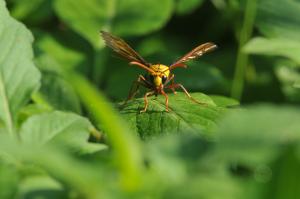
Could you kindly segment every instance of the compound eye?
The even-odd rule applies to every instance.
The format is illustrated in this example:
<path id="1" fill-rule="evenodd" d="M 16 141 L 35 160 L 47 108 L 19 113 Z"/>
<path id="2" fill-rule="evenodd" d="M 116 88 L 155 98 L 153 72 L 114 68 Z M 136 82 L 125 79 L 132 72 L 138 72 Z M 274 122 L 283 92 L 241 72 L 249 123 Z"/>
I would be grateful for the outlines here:
<path id="1" fill-rule="evenodd" d="M 162 76 L 162 82 L 165 83 L 167 79 L 167 77 L 166 76 Z"/>

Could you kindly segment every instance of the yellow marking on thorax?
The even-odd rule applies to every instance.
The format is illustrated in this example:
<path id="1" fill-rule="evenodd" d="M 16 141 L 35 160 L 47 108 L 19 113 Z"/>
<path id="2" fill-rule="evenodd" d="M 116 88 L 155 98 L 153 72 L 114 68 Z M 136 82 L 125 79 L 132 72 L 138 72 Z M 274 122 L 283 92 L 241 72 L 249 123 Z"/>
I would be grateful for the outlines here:
<path id="1" fill-rule="evenodd" d="M 168 71 L 169 67 L 168 66 L 160 64 L 154 64 L 156 65 L 151 65 L 150 68 L 156 73 L 150 75 L 156 76 L 160 76 L 160 77 L 164 76 L 168 77 L 170 73 L 169 69 Z"/>

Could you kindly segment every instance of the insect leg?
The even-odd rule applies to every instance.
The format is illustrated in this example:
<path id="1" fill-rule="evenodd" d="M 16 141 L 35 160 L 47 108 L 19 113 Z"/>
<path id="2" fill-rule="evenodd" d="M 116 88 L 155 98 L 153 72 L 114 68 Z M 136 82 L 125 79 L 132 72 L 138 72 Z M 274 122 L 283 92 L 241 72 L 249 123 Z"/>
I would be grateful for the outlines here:
<path id="1" fill-rule="evenodd" d="M 149 86 L 147 82 L 143 76 L 141 75 L 140 75 L 137 80 L 133 82 L 129 92 L 128 96 L 123 105 L 127 104 L 128 101 L 132 99 L 136 95 L 138 91 L 140 86 L 145 86 L 143 87 L 149 88 Z"/>
<path id="2" fill-rule="evenodd" d="M 161 91 L 162 95 L 164 95 L 165 99 L 166 108 L 166 112 L 169 112 L 168 103 L 168 96 L 162 89 Z"/>
<path id="3" fill-rule="evenodd" d="M 204 105 L 208 105 L 206 103 L 200 102 L 192 97 L 184 87 L 182 84 L 175 84 L 171 85 L 170 86 L 170 87 L 171 88 L 169 89 L 175 88 L 173 89 L 180 87 L 182 89 L 189 99 L 191 99 L 193 102 Z M 172 88 L 171 87 L 171 86 L 172 86 Z"/>
<path id="4" fill-rule="evenodd" d="M 144 100 L 145 104 L 144 109 L 139 112 L 141 113 L 146 112 L 146 111 L 148 107 L 148 101 L 147 97 L 148 97 L 154 94 L 154 91 L 149 91 L 151 92 L 147 92 L 144 96 Z"/>
<path id="5" fill-rule="evenodd" d="M 175 75 L 173 73 L 170 78 L 166 81 L 164 85 L 167 85 L 171 80 L 171 85 L 168 87 L 166 88 L 170 88 L 173 92 L 175 95 L 176 93 L 175 88 L 172 87 L 173 84 L 174 86 L 174 79 Z"/>
<path id="6" fill-rule="evenodd" d="M 146 84 L 145 87 L 150 88 L 151 88 L 152 84 L 147 80 L 145 78 L 143 75 L 139 75 L 139 77 L 143 82 L 144 83 Z"/>

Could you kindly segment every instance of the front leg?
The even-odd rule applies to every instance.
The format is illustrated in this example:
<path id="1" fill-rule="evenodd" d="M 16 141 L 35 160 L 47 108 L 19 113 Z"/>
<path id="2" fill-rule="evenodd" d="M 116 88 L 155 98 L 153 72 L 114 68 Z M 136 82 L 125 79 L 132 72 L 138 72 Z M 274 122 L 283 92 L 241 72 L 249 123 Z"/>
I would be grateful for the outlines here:
<path id="1" fill-rule="evenodd" d="M 196 103 L 204 105 L 208 105 L 206 103 L 202 102 L 200 102 L 192 97 L 184 87 L 182 84 L 172 84 L 168 87 L 166 88 L 172 89 L 172 88 L 174 89 L 179 87 L 180 88 L 181 88 L 189 99 Z"/>
<path id="2" fill-rule="evenodd" d="M 147 97 L 148 97 L 154 94 L 156 92 L 152 91 L 149 91 L 151 92 L 147 92 L 144 96 L 144 100 L 145 104 L 144 109 L 139 112 L 141 113 L 146 112 L 146 111 L 148 107 L 148 101 Z"/>
<path id="3" fill-rule="evenodd" d="M 168 95 L 162 90 L 161 89 L 162 96 L 163 94 L 165 98 L 166 112 L 169 112 L 168 103 Z"/>

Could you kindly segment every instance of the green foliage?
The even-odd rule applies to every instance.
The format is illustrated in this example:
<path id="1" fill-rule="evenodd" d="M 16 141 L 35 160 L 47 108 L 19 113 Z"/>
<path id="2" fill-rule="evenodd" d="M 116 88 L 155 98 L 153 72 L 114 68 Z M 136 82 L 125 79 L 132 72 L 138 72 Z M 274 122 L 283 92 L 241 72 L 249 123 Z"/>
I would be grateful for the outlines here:
<path id="1" fill-rule="evenodd" d="M 246 45 L 244 50 L 248 53 L 254 54 L 258 54 L 276 56 L 280 56 L 288 58 L 294 61 L 299 64 L 300 64 L 299 53 L 300 51 L 299 42 L 293 40 L 282 38 L 273 39 L 259 38 L 254 38 Z"/>
<path id="2" fill-rule="evenodd" d="M 178 0 L 177 4 L 176 5 L 176 12 L 179 14 L 186 14 L 186 13 L 194 11 L 196 8 L 197 10 L 197 6 L 199 6 L 205 1 L 203 0 L 192 0 L 188 1 L 182 0 Z"/>
<path id="3" fill-rule="evenodd" d="M 205 134 L 204 132 L 208 131 L 216 127 L 216 121 L 223 111 L 223 108 L 217 106 L 209 96 L 201 93 L 193 93 L 192 97 L 203 104 L 198 104 L 192 101 L 183 93 L 179 93 L 175 94 L 169 95 L 169 112 L 166 112 L 165 100 L 164 96 L 152 97 L 149 100 L 149 105 L 147 113 L 139 113 L 144 107 L 144 99 L 139 99 L 135 100 L 122 107 L 121 108 L 121 112 L 130 124 L 133 131 L 138 134 L 143 138 L 148 138 L 157 135 L 172 133 L 179 133 L 187 131 L 191 133 Z M 201 133 L 204 129 L 205 131 Z"/>
<path id="4" fill-rule="evenodd" d="M 18 175 L 16 169 L 9 166 L 10 165 L 3 164 L 1 161 L 0 164 L 0 186 L 1 188 L 0 197 L 4 199 L 9 199 L 14 197 L 17 190 L 18 179 Z"/>
<path id="5" fill-rule="evenodd" d="M 81 152 L 89 152 L 89 150 L 93 150 L 91 152 L 103 149 L 104 148 L 101 144 L 95 145 L 91 143 L 83 142 L 88 140 L 89 134 L 93 127 L 91 123 L 84 118 L 70 113 L 65 113 L 56 111 L 56 112 L 47 113 L 41 114 L 36 115 L 29 118 L 24 122 L 20 129 L 20 138 L 24 144 L 41 146 L 50 142 L 61 142 L 65 145 L 70 146 L 74 151 Z"/>
<path id="6" fill-rule="evenodd" d="M 60 0 L 0 0 L 0 198 L 48 198 L 85 198 L 89 199 L 106 198 L 190 198 L 217 199 L 221 198 L 294 199 L 299 197 L 300 157 L 299 107 L 294 105 L 300 102 L 299 47 L 299 16 L 300 2 L 293 0 L 263 0 L 259 1 L 215 0 L 211 1 L 195 0 L 88 0 L 82 1 Z M 126 98 L 131 84 L 143 70 L 127 65 L 126 61 L 117 59 L 106 49 L 99 35 L 99 30 L 106 30 L 122 37 L 149 62 L 169 65 L 200 43 L 212 41 L 219 45 L 218 50 L 189 63 L 187 69 L 174 69 L 175 82 L 182 83 L 193 97 L 204 104 L 196 104 L 179 91 L 176 95 L 168 92 L 170 112 L 166 112 L 165 99 L 162 95 L 149 97 L 148 112 L 140 113 L 144 106 L 143 96 L 147 89 L 141 89 L 137 97 L 123 106 L 122 100 Z M 230 91 L 232 95 L 242 100 L 229 99 Z"/>
<path id="7" fill-rule="evenodd" d="M 99 43 L 99 30 L 104 29 L 108 29 L 120 35 L 135 35 L 144 34 L 150 31 L 156 30 L 162 26 L 170 16 L 172 9 L 173 0 L 163 0 L 158 3 L 151 0 L 146 0 L 142 3 L 137 0 L 131 0 L 127 1 L 123 0 L 114 0 L 110 1 L 100 0 L 96 0 L 76 2 L 69 0 L 55 0 L 55 9 L 58 14 L 64 21 L 85 38 L 95 47 L 103 47 L 103 42 Z M 151 8 L 151 12 L 143 12 L 146 7 Z M 100 7 L 100 10 L 96 9 Z M 89 10 L 89 12 L 85 11 Z"/>
<path id="8" fill-rule="evenodd" d="M 0 67 L 0 120 L 3 125 L 0 126 L 0 132 L 6 131 L 13 135 L 14 127 L 18 110 L 29 101 L 31 93 L 39 87 L 40 73 L 34 66 L 33 61 L 33 53 L 31 48 L 31 44 L 33 40 L 31 33 L 20 23 L 10 17 L 8 11 L 6 10 L 4 1 L 0 1 L 0 21 L 1 19 L 0 28 L 0 33 L 1 37 L 0 44 L 1 48 Z"/>

